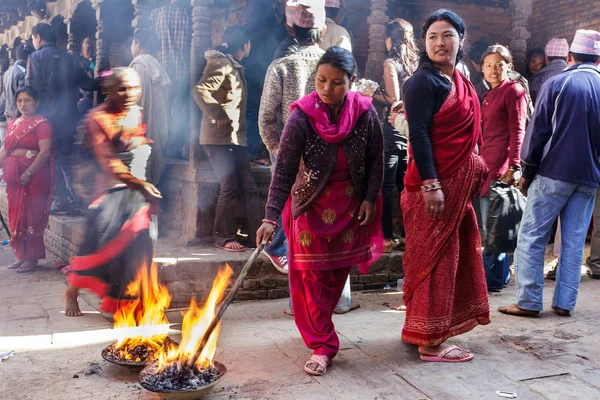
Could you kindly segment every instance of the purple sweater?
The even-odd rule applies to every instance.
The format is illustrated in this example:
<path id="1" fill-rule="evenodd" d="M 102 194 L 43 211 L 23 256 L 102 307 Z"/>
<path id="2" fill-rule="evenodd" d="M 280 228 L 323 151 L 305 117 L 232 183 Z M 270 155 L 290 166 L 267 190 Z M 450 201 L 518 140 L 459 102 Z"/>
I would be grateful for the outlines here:
<path id="1" fill-rule="evenodd" d="M 321 139 L 312 127 L 306 114 L 298 107 L 291 114 L 286 124 L 282 135 L 266 207 L 266 219 L 277 220 L 281 214 L 291 192 L 292 199 L 292 214 L 295 219 L 309 208 L 325 188 L 335 167 L 338 144 L 330 144 Z M 360 199 L 375 203 L 381 189 L 383 177 L 383 136 L 381 126 L 375 109 L 372 105 L 369 110 L 360 116 L 352 132 L 339 145 L 343 146 L 348 162 L 354 188 Z"/>

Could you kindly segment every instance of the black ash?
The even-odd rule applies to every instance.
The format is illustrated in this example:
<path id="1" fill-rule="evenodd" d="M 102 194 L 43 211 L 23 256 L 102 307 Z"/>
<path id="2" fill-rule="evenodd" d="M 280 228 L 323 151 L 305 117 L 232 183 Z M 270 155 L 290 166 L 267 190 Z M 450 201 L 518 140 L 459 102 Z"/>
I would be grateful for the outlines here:
<path id="1" fill-rule="evenodd" d="M 153 391 L 161 392 L 166 391 L 180 391 L 195 390 L 212 383 L 221 377 L 222 373 L 219 369 L 212 366 L 208 368 L 199 370 L 185 365 L 182 367 L 172 364 L 158 373 L 155 366 L 143 370 L 140 375 L 140 383 Z"/>

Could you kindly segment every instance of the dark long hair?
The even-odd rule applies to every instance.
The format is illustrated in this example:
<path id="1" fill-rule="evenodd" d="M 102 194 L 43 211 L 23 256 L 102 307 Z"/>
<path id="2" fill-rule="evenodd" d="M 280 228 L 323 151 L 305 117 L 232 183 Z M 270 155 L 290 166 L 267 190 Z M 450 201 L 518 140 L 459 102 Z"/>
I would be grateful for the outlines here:
<path id="1" fill-rule="evenodd" d="M 452 25 L 456 30 L 459 36 L 459 39 L 464 40 L 466 39 L 466 26 L 464 20 L 458 15 L 452 11 L 447 9 L 439 9 L 430 15 L 425 22 L 422 28 L 422 39 L 426 39 L 427 30 L 436 22 L 445 21 Z M 428 67 L 432 69 L 438 69 L 429 58 L 426 49 L 420 53 L 419 67 Z M 464 49 L 461 47 L 458 52 L 456 60 L 456 64 L 464 58 Z"/>
<path id="2" fill-rule="evenodd" d="M 350 79 L 356 75 L 357 64 L 354 57 L 351 52 L 345 49 L 335 46 L 331 46 L 325 53 L 321 58 L 317 64 L 317 68 L 321 65 L 326 64 L 331 65 L 338 68 L 342 70 L 347 74 Z"/>
<path id="3" fill-rule="evenodd" d="M 30 86 L 23 86 L 16 91 L 15 96 L 15 100 L 18 99 L 19 95 L 23 93 L 24 93 L 28 95 L 34 99 L 35 101 L 39 101 L 39 95 L 36 89 Z"/>
<path id="4" fill-rule="evenodd" d="M 222 38 L 223 42 L 222 44 L 214 49 L 223 53 L 232 55 L 236 53 L 244 47 L 250 40 L 246 30 L 243 27 L 236 25 L 227 28 L 223 34 Z"/>
<path id="5" fill-rule="evenodd" d="M 389 52 L 389 58 L 400 63 L 408 76 L 411 76 L 417 68 L 419 59 L 418 49 L 414 35 L 414 31 L 412 25 L 403 19 L 397 18 L 389 23 L 386 27 L 385 37 L 392 40 L 392 46 Z"/>
<path id="6" fill-rule="evenodd" d="M 480 64 L 483 64 L 486 57 L 492 54 L 498 54 L 503 58 L 506 63 L 513 64 L 513 58 L 508 48 L 504 46 L 499 44 L 495 44 L 490 46 L 485 50 L 480 59 Z"/>

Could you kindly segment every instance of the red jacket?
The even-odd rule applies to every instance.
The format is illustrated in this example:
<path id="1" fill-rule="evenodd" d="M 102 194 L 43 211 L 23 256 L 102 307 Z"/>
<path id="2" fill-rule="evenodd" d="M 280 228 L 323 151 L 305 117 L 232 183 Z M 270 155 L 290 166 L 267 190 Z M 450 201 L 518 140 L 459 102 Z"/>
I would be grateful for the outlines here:
<path id="1" fill-rule="evenodd" d="M 483 145 L 480 154 L 486 162 L 490 171 L 482 196 L 487 196 L 491 181 L 497 179 L 505 173 L 509 166 L 520 166 L 520 152 L 526 130 L 527 98 L 525 91 L 518 81 L 507 79 L 497 87 L 486 92 L 483 99 L 482 112 Z"/>

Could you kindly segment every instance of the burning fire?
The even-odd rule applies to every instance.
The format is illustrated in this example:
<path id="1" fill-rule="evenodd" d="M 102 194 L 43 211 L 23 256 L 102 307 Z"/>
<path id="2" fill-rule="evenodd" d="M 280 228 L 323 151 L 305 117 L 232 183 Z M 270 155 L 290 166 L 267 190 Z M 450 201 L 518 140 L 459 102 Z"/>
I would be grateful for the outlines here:
<path id="1" fill-rule="evenodd" d="M 217 312 L 217 306 L 222 298 L 233 272 L 227 264 L 219 273 L 213 284 L 212 289 L 206 302 L 202 308 L 199 308 L 195 299 L 191 300 L 189 309 L 185 315 L 182 324 L 182 338 L 179 346 L 171 346 L 167 349 L 162 348 L 158 353 L 158 366 L 157 371 L 159 372 L 170 366 L 176 365 L 180 371 L 184 366 L 192 367 L 193 359 L 201 344 L 202 339 Z M 197 360 L 195 364 L 196 369 L 201 370 L 211 367 L 216 348 L 220 329 L 220 325 L 215 328 Z"/>
<path id="2" fill-rule="evenodd" d="M 135 330 L 125 329 L 126 334 L 133 332 L 138 336 L 120 338 L 115 345 L 115 349 L 121 358 L 134 361 L 147 361 L 139 358 L 138 352 L 132 351 L 141 345 L 146 348 L 149 354 L 156 354 L 164 345 L 167 338 L 167 333 L 157 333 L 156 326 L 169 324 L 164 312 L 169 306 L 171 299 L 167 287 L 158 283 L 158 270 L 157 265 L 153 263 L 149 272 L 146 268 L 141 268 L 135 280 L 128 285 L 126 295 L 137 298 L 137 300 L 124 303 L 114 315 L 114 329 L 135 328 Z"/>

